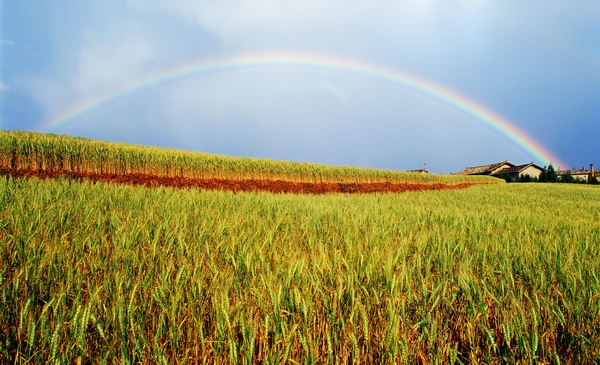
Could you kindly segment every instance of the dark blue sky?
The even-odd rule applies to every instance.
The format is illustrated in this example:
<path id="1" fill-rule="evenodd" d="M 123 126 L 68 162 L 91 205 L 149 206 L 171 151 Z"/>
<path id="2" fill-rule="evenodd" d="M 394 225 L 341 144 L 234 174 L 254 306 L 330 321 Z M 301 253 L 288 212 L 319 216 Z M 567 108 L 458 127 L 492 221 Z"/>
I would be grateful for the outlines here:
<path id="1" fill-rule="evenodd" d="M 435 82 L 503 116 L 567 164 L 564 168 L 600 165 L 600 105 L 600 3 L 591 0 L 574 5 L 565 1 L 457 1 L 427 0 L 366 2 L 353 0 L 316 1 L 238 0 L 206 1 L 184 0 L 70 1 L 54 2 L 43 0 L 34 2 L 1 2 L 0 39 L 0 129 L 39 130 L 43 124 L 79 104 L 151 74 L 210 58 L 233 56 L 250 52 L 299 52 L 333 56 L 379 65 Z M 415 169 L 426 163 L 432 172 L 456 172 L 465 167 L 507 160 L 520 165 L 536 158 L 480 121 L 430 96 L 365 75 L 328 69 L 293 67 L 262 67 L 191 76 L 131 93 L 83 114 L 53 132 L 117 141 L 165 146 L 222 154 L 384 168 Z"/>

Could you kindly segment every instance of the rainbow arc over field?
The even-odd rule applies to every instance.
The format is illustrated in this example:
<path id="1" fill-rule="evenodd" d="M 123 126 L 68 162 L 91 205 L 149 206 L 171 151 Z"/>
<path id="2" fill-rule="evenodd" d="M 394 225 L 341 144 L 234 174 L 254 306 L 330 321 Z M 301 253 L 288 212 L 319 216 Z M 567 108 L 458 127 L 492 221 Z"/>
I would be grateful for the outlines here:
<path id="1" fill-rule="evenodd" d="M 52 132 L 63 126 L 76 121 L 79 117 L 116 99 L 143 89 L 191 76 L 246 68 L 271 67 L 282 66 L 327 69 L 361 74 L 408 88 L 456 108 L 486 125 L 518 146 L 536 160 L 546 165 L 552 163 L 556 166 L 567 166 L 559 158 L 507 119 L 482 105 L 455 91 L 426 79 L 393 68 L 354 59 L 323 54 L 292 52 L 269 52 L 247 53 L 229 57 L 201 60 L 184 64 L 139 78 L 121 85 L 113 89 L 75 103 L 42 124 L 38 129 L 43 132 Z"/>

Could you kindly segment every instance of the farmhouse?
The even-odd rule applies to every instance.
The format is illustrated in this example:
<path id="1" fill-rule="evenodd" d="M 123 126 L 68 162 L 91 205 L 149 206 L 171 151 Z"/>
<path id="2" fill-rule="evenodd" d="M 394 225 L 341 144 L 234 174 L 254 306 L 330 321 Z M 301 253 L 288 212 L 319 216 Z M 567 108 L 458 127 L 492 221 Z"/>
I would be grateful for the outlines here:
<path id="1" fill-rule="evenodd" d="M 528 176 L 533 179 L 539 179 L 540 175 L 545 169 L 531 162 L 523 165 L 515 165 L 507 161 L 487 165 L 472 167 L 467 167 L 458 174 L 463 175 L 485 175 L 499 177 L 510 177 L 511 181 L 516 181 L 525 176 Z"/>
<path id="2" fill-rule="evenodd" d="M 461 175 L 484 175 L 493 176 L 497 175 L 499 171 L 513 167 L 515 167 L 515 165 L 509 162 L 505 161 L 503 162 L 495 163 L 487 165 L 471 167 L 467 167 L 457 174 Z"/>
<path id="3" fill-rule="evenodd" d="M 425 163 L 423 169 L 411 170 L 407 170 L 407 172 L 424 173 L 428 173 L 426 166 L 426 165 Z"/>
<path id="4" fill-rule="evenodd" d="M 578 180 L 587 181 L 593 177 L 600 177 L 600 172 L 594 170 L 594 164 L 590 164 L 590 168 L 588 171 L 584 166 L 580 169 L 563 170 L 559 170 L 557 173 L 560 177 L 564 176 L 568 174 L 572 176 L 574 179 Z"/>
<path id="5" fill-rule="evenodd" d="M 520 178 L 524 176 L 528 176 L 534 179 L 539 179 L 540 175 L 546 169 L 536 165 L 532 162 L 527 164 L 516 166 L 511 167 L 500 171 L 497 175 L 502 175 L 506 176 L 506 175 L 510 176 L 512 181 L 516 181 Z"/>

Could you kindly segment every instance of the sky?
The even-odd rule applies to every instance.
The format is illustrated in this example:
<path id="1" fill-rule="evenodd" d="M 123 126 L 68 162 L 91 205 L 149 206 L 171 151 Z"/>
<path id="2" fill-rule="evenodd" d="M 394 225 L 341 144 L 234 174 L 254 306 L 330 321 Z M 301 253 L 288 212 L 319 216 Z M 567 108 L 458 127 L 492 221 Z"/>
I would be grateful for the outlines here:
<path id="1" fill-rule="evenodd" d="M 429 172 L 456 173 L 468 166 L 478 166 L 506 160 L 515 164 L 533 163 L 568 169 L 600 165 L 600 2 L 592 0 L 574 3 L 566 1 L 410 0 L 121 0 L 5 1 L 0 1 L 0 129 L 38 131 L 236 156 L 401 170 L 418 169 L 426 164 Z"/>

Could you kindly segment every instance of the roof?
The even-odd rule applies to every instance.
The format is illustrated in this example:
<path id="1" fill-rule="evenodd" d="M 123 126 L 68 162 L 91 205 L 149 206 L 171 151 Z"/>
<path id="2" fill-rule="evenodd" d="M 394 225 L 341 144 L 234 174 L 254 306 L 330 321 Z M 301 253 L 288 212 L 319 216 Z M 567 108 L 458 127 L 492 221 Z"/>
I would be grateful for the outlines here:
<path id="1" fill-rule="evenodd" d="M 510 168 L 503 169 L 497 172 L 498 173 L 505 173 L 510 174 L 515 173 L 519 173 L 528 168 L 529 167 L 533 167 L 541 171 L 545 170 L 539 166 L 534 164 L 533 161 L 532 162 L 527 164 L 509 167 Z"/>
<path id="2" fill-rule="evenodd" d="M 557 172 L 559 175 L 563 175 L 568 173 L 572 175 L 589 175 L 589 173 L 591 172 L 584 167 L 582 169 L 576 170 L 578 169 L 566 170 L 561 170 Z"/>
<path id="3" fill-rule="evenodd" d="M 457 174 L 462 175 L 490 175 L 497 171 L 496 170 L 504 165 L 508 165 L 514 168 L 514 164 L 510 163 L 505 160 L 505 161 L 487 165 L 471 167 L 467 167 Z"/>

